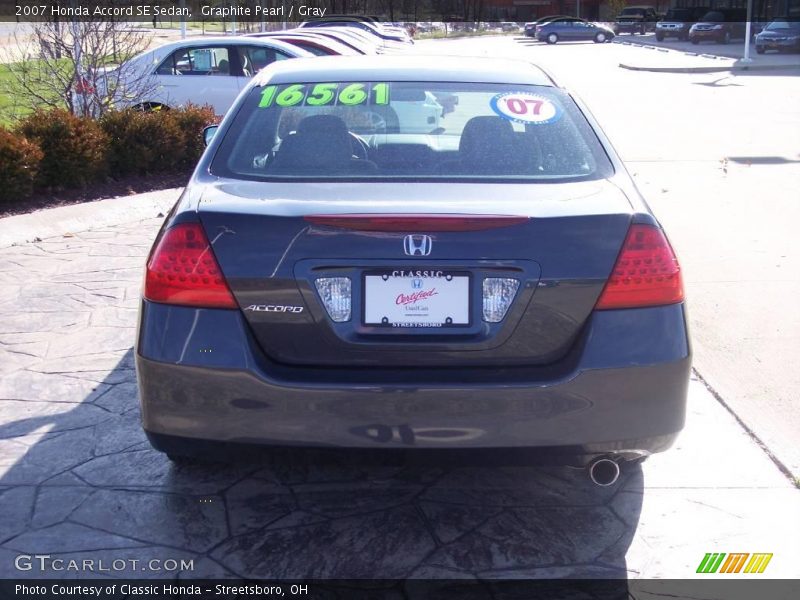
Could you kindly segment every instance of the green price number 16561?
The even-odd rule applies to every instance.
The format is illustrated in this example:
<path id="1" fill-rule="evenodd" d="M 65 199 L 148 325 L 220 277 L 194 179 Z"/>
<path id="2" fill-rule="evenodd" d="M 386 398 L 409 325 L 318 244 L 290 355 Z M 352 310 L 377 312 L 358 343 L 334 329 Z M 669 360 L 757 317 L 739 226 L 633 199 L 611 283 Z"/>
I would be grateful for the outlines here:
<path id="1" fill-rule="evenodd" d="M 368 89 L 365 83 L 351 83 L 339 90 L 340 83 L 317 83 L 307 95 L 307 84 L 295 84 L 287 86 L 279 91 L 279 86 L 266 86 L 261 93 L 259 108 L 266 108 L 276 105 L 282 107 L 291 107 L 303 103 L 309 106 L 323 106 L 335 103 L 346 106 L 354 106 L 365 103 L 369 100 L 370 92 L 374 95 L 372 104 L 379 105 L 389 105 L 389 87 L 387 83 L 378 83 L 373 85 Z"/>

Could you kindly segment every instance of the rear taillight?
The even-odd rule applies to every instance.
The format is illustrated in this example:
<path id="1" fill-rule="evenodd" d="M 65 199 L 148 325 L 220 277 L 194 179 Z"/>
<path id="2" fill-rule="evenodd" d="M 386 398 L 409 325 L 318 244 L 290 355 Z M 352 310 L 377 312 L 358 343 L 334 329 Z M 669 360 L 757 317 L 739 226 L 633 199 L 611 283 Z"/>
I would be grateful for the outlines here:
<path id="1" fill-rule="evenodd" d="M 166 230 L 156 246 L 147 264 L 144 291 L 144 297 L 149 300 L 162 303 L 213 308 L 237 308 L 237 304 L 226 282 L 209 242 L 201 225 L 196 223 L 183 223 Z"/>
<path id="2" fill-rule="evenodd" d="M 595 307 L 597 309 L 618 309 L 672 304 L 680 302 L 684 299 L 682 282 L 678 261 L 662 230 L 653 226 L 634 224 L 630 228 L 611 274 Z"/>

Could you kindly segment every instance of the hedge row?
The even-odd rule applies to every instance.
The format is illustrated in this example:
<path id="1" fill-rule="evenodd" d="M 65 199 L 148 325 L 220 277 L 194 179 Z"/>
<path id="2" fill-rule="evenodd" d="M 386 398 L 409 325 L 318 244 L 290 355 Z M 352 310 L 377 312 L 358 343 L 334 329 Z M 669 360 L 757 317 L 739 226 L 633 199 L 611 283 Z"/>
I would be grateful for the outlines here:
<path id="1" fill-rule="evenodd" d="M 211 107 L 189 106 L 185 108 L 147 112 L 130 109 L 110 112 L 99 120 L 77 117 L 64 110 L 40 110 L 33 113 L 11 130 L 0 128 L 0 202 L 19 202 L 36 192 L 83 187 L 111 179 L 153 173 L 176 173 L 188 170 L 196 163 L 203 150 L 203 128 L 216 120 Z"/>

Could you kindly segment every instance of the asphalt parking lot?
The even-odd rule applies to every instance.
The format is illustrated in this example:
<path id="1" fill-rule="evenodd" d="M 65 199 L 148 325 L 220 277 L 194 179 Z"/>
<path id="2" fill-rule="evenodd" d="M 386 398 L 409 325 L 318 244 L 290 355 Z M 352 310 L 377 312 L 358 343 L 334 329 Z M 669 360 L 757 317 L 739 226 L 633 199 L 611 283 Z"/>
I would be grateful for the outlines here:
<path id="1" fill-rule="evenodd" d="M 695 44 L 672 37 L 668 37 L 659 42 L 656 38 L 654 32 L 643 35 L 622 34 L 616 37 L 617 42 L 628 42 L 636 44 L 650 45 L 693 54 L 707 54 L 717 56 L 733 58 L 742 58 L 744 51 L 744 40 L 737 40 L 728 44 L 723 44 L 712 41 L 705 41 Z M 800 53 L 786 53 L 786 58 L 790 61 L 793 57 L 796 62 L 800 62 Z M 753 40 L 750 46 L 751 57 L 758 58 Z M 781 56 L 777 51 L 770 51 L 765 56 Z"/>
<path id="2" fill-rule="evenodd" d="M 797 538 L 784 535 L 798 526 L 797 491 L 698 380 L 691 383 L 689 424 L 675 449 L 625 473 L 618 486 L 602 489 L 591 484 L 583 471 L 563 468 L 442 466 L 355 464 L 348 461 L 292 466 L 285 456 L 226 466 L 172 467 L 164 456 L 150 449 L 140 428 L 131 350 L 142 262 L 161 219 L 148 219 L 2 249 L 0 418 L 1 494 L 4 510 L 0 518 L 0 577 L 16 575 L 13 559 L 21 553 L 48 553 L 66 558 L 194 559 L 193 576 L 291 577 L 552 576 L 629 575 L 655 577 L 689 577 L 706 551 L 732 544 L 740 548 L 774 552 L 769 575 L 792 574 L 798 553 Z M 135 575 L 165 577 L 163 571 Z"/>
<path id="3" fill-rule="evenodd" d="M 292 462 L 291 453 L 228 464 L 174 468 L 164 456 L 151 450 L 140 429 L 132 355 L 136 312 L 144 258 L 161 220 L 155 216 L 177 197 L 164 194 L 149 219 L 133 218 L 124 208 L 136 199 L 86 210 L 82 223 L 95 216 L 104 226 L 58 229 L 59 208 L 42 218 L 53 226 L 42 239 L 0 249 L 0 577 L 20 576 L 14 561 L 19 554 L 46 553 L 63 558 L 193 560 L 193 570 L 158 571 L 129 566 L 111 575 L 146 577 L 500 577 L 692 577 L 706 552 L 770 552 L 774 556 L 764 577 L 796 578 L 800 555 L 800 491 L 723 404 L 696 378 L 691 381 L 687 426 L 674 449 L 627 470 L 612 488 L 596 488 L 581 470 L 553 467 L 407 463 L 385 464 L 366 455 L 361 461 Z M 656 77 L 616 71 L 617 55 L 599 56 L 592 44 L 545 50 L 542 59 L 579 86 L 672 234 L 685 264 L 690 297 L 695 290 L 693 323 L 700 374 L 720 381 L 721 396 L 737 412 L 736 394 L 753 402 L 748 382 L 728 378 L 728 354 L 744 370 L 758 353 L 726 352 L 728 322 L 714 313 L 739 291 L 717 288 L 748 276 L 725 262 L 726 278 L 717 278 L 719 258 L 733 249 L 724 245 L 704 254 L 698 249 L 725 238 L 713 231 L 703 239 L 696 215 L 728 225 L 753 196 L 735 193 L 770 183 L 780 196 L 758 206 L 785 211 L 769 218 L 748 212 L 756 241 L 765 226 L 778 240 L 761 252 L 747 255 L 752 270 L 784 252 L 784 279 L 764 277 L 776 296 L 793 292 L 797 279 L 795 246 L 781 244 L 793 210 L 784 196 L 796 178 L 795 163 L 749 167 L 733 162 L 723 174 L 721 156 L 800 156 L 789 138 L 798 122 L 798 109 L 781 99 L 768 124 L 746 125 L 740 138 L 727 132 L 701 137 L 676 158 L 679 130 L 653 138 L 671 123 L 658 118 L 665 86 Z M 671 93 L 679 111 L 696 102 L 718 102 L 726 84 L 740 101 L 794 84 L 771 81 L 718 83 L 709 75 L 679 80 L 693 94 Z M 457 52 L 519 52 L 512 39 L 453 42 Z M 797 399 L 796 379 L 784 375 L 766 387 L 774 401 Z M 730 200 L 722 212 L 696 199 L 722 190 Z M 708 112 L 698 111 L 682 118 L 686 127 L 708 125 Z M 28 577 L 64 577 L 63 571 L 23 572 Z M 0 220 L 0 229 L 19 227 L 25 217 Z M 761 141 L 766 131 L 790 130 Z M 755 243 L 749 238 L 737 249 L 743 253 Z M 755 318 L 742 305 L 738 319 Z M 626 133 L 625 121 L 637 123 L 637 130 Z M 626 47 L 606 46 L 612 53 L 624 52 Z M 787 299 L 774 310 L 789 310 Z M 773 348 L 762 338 L 757 348 Z M 746 294 L 742 304 L 759 300 Z M 757 425 L 767 432 L 770 420 Z"/>
<path id="4" fill-rule="evenodd" d="M 800 115 L 795 100 L 800 94 L 800 70 L 705 73 L 630 72 L 617 66 L 624 63 L 673 64 L 672 56 L 637 46 L 583 42 L 555 45 L 521 42 L 513 37 L 439 43 L 438 52 L 512 56 L 536 62 L 557 76 L 559 83 L 580 95 L 591 108 L 670 237 L 684 269 L 696 368 L 731 408 L 778 458 L 794 478 L 800 478 L 800 447 L 795 443 L 800 426 L 800 406 L 796 401 L 800 387 L 800 372 L 788 366 L 800 359 L 800 317 L 793 300 L 800 292 L 800 240 L 792 230 L 800 214 L 795 192 L 800 186 Z M 697 63 L 702 66 L 715 60 L 687 56 Z M 783 59 L 796 59 L 800 67 L 800 55 L 784 55 Z"/>

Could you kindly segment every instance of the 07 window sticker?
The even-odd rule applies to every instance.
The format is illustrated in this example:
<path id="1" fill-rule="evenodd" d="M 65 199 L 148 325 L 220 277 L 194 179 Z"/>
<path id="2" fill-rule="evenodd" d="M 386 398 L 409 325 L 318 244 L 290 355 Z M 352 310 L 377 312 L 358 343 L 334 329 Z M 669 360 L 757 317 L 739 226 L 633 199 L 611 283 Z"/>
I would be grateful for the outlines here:
<path id="1" fill-rule="evenodd" d="M 491 108 L 497 115 L 507 120 L 523 124 L 543 125 L 553 123 L 559 120 L 563 114 L 563 109 L 551 100 L 541 95 L 525 92 L 506 92 L 494 96 L 490 101 Z"/>
<path id="2" fill-rule="evenodd" d="M 270 85 L 263 88 L 258 106 L 260 108 L 306 106 L 318 107 L 323 106 L 328 106 L 389 105 L 389 84 L 384 82 L 372 83 L 327 82 L 321 83 Z"/>

